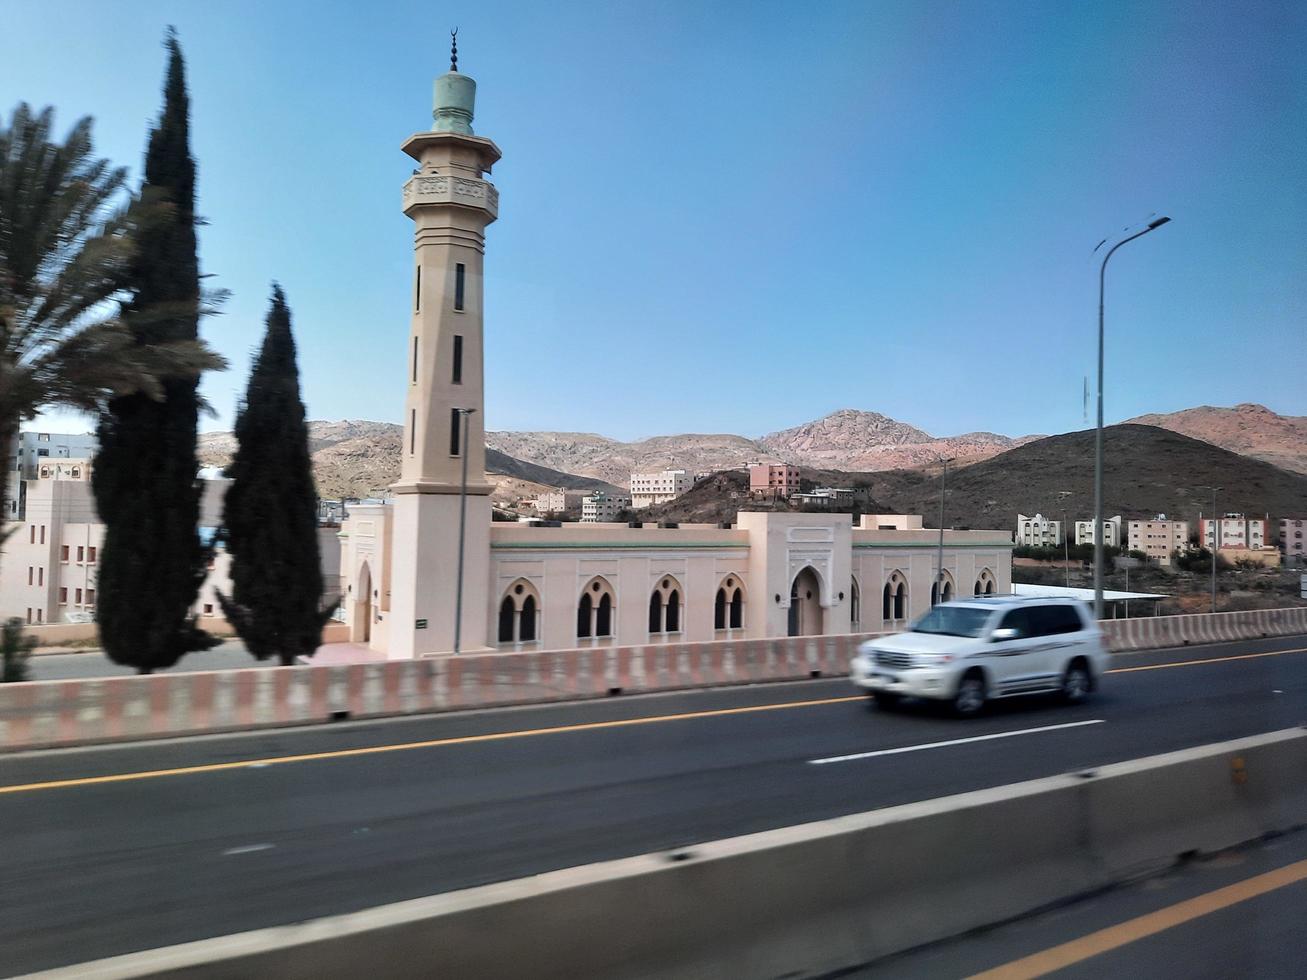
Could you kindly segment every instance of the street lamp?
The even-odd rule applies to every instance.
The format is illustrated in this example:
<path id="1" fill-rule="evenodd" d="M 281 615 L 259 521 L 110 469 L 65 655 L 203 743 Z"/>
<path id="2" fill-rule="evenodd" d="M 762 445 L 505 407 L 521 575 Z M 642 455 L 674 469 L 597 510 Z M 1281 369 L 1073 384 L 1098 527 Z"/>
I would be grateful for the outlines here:
<path id="1" fill-rule="evenodd" d="M 944 526 L 947 465 L 956 458 L 947 458 L 942 461 L 943 467 L 941 474 L 940 506 L 937 568 L 936 583 L 932 600 L 932 606 L 943 599 L 944 569 Z"/>
<path id="2" fill-rule="evenodd" d="M 1097 416 L 1095 446 L 1095 467 L 1094 490 L 1095 501 L 1094 572 L 1094 606 L 1095 618 L 1101 620 L 1103 613 L 1103 560 L 1104 556 L 1103 491 L 1103 417 L 1104 357 L 1104 310 L 1105 272 L 1108 261 L 1117 249 L 1169 222 L 1169 217 L 1163 216 L 1150 222 L 1146 228 L 1118 242 L 1105 255 L 1100 268 L 1100 296 L 1098 326 L 1097 369 Z"/>
<path id="3" fill-rule="evenodd" d="M 1212 524 L 1211 575 L 1211 612 L 1215 613 L 1217 609 L 1217 551 L 1219 546 L 1220 522 L 1217 516 L 1217 492 L 1222 491 L 1224 487 L 1208 486 L 1201 486 L 1197 489 L 1207 489 L 1212 491 L 1212 510 L 1210 519 Z M 1200 516 L 1200 535 L 1201 533 L 1201 514 Z"/>
<path id="4" fill-rule="evenodd" d="M 470 408 L 456 410 L 461 417 L 462 431 L 460 446 L 462 453 L 462 469 L 460 491 L 460 515 L 458 545 L 456 597 L 456 611 L 453 653 L 457 655 L 460 651 L 461 637 L 461 616 L 463 589 L 464 546 L 465 536 L 468 459 L 470 452 L 468 441 L 470 417 L 477 410 Z"/>
<path id="5" fill-rule="evenodd" d="M 1068 534 L 1069 520 L 1068 512 L 1065 508 L 1065 498 L 1073 493 L 1073 491 L 1058 491 L 1059 503 L 1063 505 L 1063 514 L 1062 531 L 1064 539 L 1064 567 L 1066 578 L 1066 587 L 1069 592 L 1070 586 L 1070 581 L 1069 572 L 1070 568 L 1069 559 L 1069 538 Z"/>

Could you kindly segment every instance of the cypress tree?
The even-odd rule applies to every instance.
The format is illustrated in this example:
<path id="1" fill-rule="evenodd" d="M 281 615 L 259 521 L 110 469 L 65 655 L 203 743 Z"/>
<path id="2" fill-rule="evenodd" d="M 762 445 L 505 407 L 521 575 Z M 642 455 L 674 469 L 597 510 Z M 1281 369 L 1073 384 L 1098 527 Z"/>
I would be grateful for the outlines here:
<path id="1" fill-rule="evenodd" d="M 277 656 L 283 665 L 292 665 L 299 655 L 311 655 L 319 644 L 321 629 L 330 611 L 323 608 L 316 496 L 289 309 L 280 286 L 274 284 L 265 337 L 252 370 L 247 390 L 234 427 L 238 446 L 226 474 L 232 481 L 225 496 L 222 538 L 231 556 L 232 596 L 218 595 L 221 606 L 249 650 L 258 660 Z"/>
<path id="2" fill-rule="evenodd" d="M 185 653 L 213 645 L 216 641 L 197 627 L 192 607 L 205 574 L 209 553 L 198 534 L 201 493 L 196 450 L 199 375 L 166 379 L 157 398 L 143 393 L 111 399 L 98 424 L 99 451 L 92 475 L 98 510 L 106 526 L 98 573 L 98 622 L 103 648 L 112 660 L 146 673 L 175 664 Z M 182 54 L 174 31 L 170 30 L 165 43 L 169 54 L 162 115 L 148 138 L 142 198 L 159 203 L 165 213 L 140 231 L 129 277 L 132 294 L 123 313 L 135 345 L 160 349 L 197 339 L 201 300 L 196 236 L 195 165 L 189 150 L 189 107 Z"/>

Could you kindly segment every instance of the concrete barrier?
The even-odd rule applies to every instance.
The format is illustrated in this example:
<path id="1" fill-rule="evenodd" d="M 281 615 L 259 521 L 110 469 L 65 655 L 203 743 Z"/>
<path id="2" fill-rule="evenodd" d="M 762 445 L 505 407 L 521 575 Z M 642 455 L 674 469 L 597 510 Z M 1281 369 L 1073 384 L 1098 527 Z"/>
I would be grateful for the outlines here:
<path id="1" fill-rule="evenodd" d="M 1168 864 L 1193 851 L 1213 851 L 1307 824 L 1307 733 L 1295 729 L 1104 767 L 1092 775 L 1065 775 L 689 847 L 682 855 L 652 855 L 585 866 L 339 916 L 140 953 L 35 975 L 43 978 L 268 977 L 323 980 L 358 976 L 515 978 L 760 977 L 805 976 L 843 969 L 1027 913 Z"/>
<path id="2" fill-rule="evenodd" d="M 338 718 L 367 718 L 572 700 L 628 694 L 847 675 L 849 660 L 860 642 L 880 633 L 478 654 L 336 666 L 252 669 L 0 685 L 0 751 L 319 723 Z M 1115 652 L 1307 632 L 1307 608 L 1105 621 L 1102 626 Z"/>

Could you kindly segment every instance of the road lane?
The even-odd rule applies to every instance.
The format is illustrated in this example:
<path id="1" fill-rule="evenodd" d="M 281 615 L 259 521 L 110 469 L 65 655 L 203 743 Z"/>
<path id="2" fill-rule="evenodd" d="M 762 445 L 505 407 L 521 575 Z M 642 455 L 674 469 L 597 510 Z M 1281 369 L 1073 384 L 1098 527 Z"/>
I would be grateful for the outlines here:
<path id="1" fill-rule="evenodd" d="M 1307 659 L 1303 637 L 1121 657 L 1121 666 L 1183 664 L 1208 656 L 1213 663 L 1111 675 L 1088 705 L 1067 708 L 1046 699 L 1006 702 L 976 721 L 959 721 L 927 706 L 882 713 L 849 696 L 847 681 L 824 681 L 611 700 L 100 749 L 36 753 L 0 760 L 0 784 L 10 785 L 223 762 L 235 768 L 0 795 L 7 847 L 1 850 L 0 943 L 10 969 L 25 970 L 337 912 L 558 868 L 981 788 L 1299 724 L 1307 713 Z M 962 739 L 947 748 L 877 757 L 844 765 L 811 766 L 809 760 Z M 1097 720 L 1104 723 L 1064 728 L 1034 737 L 975 741 L 978 736 Z M 352 753 L 419 741 L 440 742 L 410 749 Z M 323 756 L 279 765 L 265 760 L 314 753 Z M 1236 660 L 1224 658 L 1277 651 L 1279 655 Z M 537 734 L 466 740 L 469 735 Z"/>

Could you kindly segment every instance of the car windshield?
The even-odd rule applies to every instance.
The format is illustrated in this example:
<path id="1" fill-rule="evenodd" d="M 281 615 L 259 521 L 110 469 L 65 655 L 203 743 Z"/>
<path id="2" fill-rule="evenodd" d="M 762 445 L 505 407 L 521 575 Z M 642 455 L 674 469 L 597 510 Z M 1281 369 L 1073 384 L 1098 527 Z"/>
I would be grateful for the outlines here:
<path id="1" fill-rule="evenodd" d="M 980 636 L 991 614 L 991 610 L 973 607 L 940 605 L 931 610 L 911 627 L 911 632 L 970 637 Z"/>

